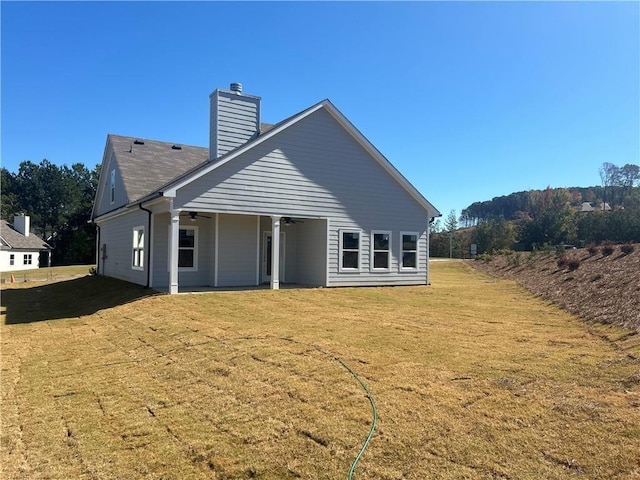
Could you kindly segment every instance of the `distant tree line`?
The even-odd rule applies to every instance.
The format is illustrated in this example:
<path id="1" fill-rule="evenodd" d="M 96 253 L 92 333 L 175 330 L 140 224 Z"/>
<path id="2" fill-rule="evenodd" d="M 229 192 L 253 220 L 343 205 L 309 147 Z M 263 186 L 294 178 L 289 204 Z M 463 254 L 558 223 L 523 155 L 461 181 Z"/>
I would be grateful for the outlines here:
<path id="1" fill-rule="evenodd" d="M 592 187 L 552 188 L 515 193 L 494 198 L 490 201 L 476 202 L 463 210 L 459 218 L 461 228 L 452 228 L 451 213 L 444 224 L 436 222 L 431 234 L 430 252 L 432 256 L 449 256 L 452 250 L 454 257 L 468 257 L 471 244 L 477 244 L 477 253 L 489 253 L 502 249 L 517 249 L 526 250 L 568 244 L 579 246 L 589 243 L 609 240 L 616 242 L 640 242 L 640 166 L 629 164 L 619 167 L 610 163 L 604 163 L 599 172 L 603 185 Z M 581 206 L 586 203 L 593 207 L 594 211 L 581 211 Z"/>
<path id="2" fill-rule="evenodd" d="M 99 177 L 100 165 L 89 171 L 82 163 L 76 163 L 69 167 L 56 165 L 45 159 L 38 164 L 28 161 L 21 162 L 17 173 L 10 172 L 4 167 L 0 169 L 0 180 L 2 192 L 1 203 L 1 218 L 12 224 L 14 215 L 22 213 L 31 217 L 31 230 L 53 247 L 52 258 L 52 265 L 88 264 L 95 262 L 95 226 L 89 223 L 91 212 Z"/>

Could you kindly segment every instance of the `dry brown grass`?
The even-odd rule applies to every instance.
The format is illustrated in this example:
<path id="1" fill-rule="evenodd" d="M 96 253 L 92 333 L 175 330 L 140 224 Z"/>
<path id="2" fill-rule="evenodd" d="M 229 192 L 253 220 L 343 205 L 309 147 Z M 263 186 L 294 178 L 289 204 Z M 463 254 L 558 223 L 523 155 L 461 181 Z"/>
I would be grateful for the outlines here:
<path id="1" fill-rule="evenodd" d="M 371 405 L 356 380 L 333 357 L 342 358 L 368 385 L 378 406 L 379 426 L 356 471 L 355 478 L 382 479 L 540 478 L 640 479 L 640 380 L 637 348 L 625 351 L 600 336 L 601 331 L 541 301 L 512 282 L 487 277 L 458 262 L 434 263 L 432 287 L 255 291 L 159 297 L 142 288 L 95 276 L 59 283 L 17 284 L 1 290 L 5 321 L 2 326 L 2 479 L 110 479 L 289 478 L 344 479 L 371 426 Z M 607 326 L 611 337 L 625 333 Z"/>
<path id="2" fill-rule="evenodd" d="M 32 270 L 0 271 L 0 282 L 5 283 L 10 283 L 12 275 L 16 283 L 21 283 L 35 281 L 50 281 L 55 280 L 57 281 L 72 278 L 82 277 L 89 274 L 91 269 L 96 265 L 74 265 L 76 266 L 53 267 L 44 267 Z"/>

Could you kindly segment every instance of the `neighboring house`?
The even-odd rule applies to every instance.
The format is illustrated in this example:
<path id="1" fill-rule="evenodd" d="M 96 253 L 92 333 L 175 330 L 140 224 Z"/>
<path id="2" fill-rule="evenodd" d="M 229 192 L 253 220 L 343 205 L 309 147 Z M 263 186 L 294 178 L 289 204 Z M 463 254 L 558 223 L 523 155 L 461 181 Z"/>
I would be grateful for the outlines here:
<path id="1" fill-rule="evenodd" d="M 215 90 L 210 97 L 210 144 L 209 149 L 108 134 L 92 217 L 98 228 L 97 273 L 176 293 L 180 288 L 250 286 L 267 283 L 276 290 L 281 283 L 315 286 L 414 285 L 428 284 L 429 223 L 441 213 L 419 193 L 328 99 L 274 125 L 260 124 L 260 98 L 242 93 L 241 84 L 232 84 L 230 90 Z"/>
<path id="2" fill-rule="evenodd" d="M 606 203 L 602 202 L 595 207 L 594 208 L 590 202 L 583 202 L 579 210 L 581 212 L 605 211 L 611 211 L 612 209 L 608 203 Z"/>
<path id="3" fill-rule="evenodd" d="M 25 215 L 14 216 L 14 224 L 12 225 L 2 219 L 0 222 L 0 270 L 7 271 L 37 269 L 40 265 L 40 252 L 47 252 L 50 260 L 51 247 L 44 241 L 30 232 L 30 217 Z"/>

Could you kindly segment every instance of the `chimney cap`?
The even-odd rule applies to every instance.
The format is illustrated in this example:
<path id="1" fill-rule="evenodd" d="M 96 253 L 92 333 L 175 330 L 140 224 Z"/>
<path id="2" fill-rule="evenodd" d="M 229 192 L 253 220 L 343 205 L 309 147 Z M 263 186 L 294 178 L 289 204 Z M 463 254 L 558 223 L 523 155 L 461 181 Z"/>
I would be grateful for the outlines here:
<path id="1" fill-rule="evenodd" d="M 239 94 L 242 93 L 242 84 L 238 82 L 234 82 L 230 84 L 230 90 L 234 92 Z"/>

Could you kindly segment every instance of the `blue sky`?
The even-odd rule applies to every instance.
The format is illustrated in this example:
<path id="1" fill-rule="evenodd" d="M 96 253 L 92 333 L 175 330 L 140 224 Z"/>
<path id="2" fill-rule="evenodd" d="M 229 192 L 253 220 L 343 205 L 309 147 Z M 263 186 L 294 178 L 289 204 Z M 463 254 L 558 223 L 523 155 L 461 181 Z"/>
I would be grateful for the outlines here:
<path id="1" fill-rule="evenodd" d="M 473 202 L 523 190 L 600 184 L 598 169 L 604 161 L 620 165 L 640 162 L 640 2 L 326 2 L 257 2 L 1 2 L 1 164 L 14 173 L 23 159 L 38 162 L 45 158 L 60 165 L 81 162 L 90 167 L 101 161 L 107 133 L 113 133 L 208 147 L 208 96 L 216 87 L 227 88 L 231 82 L 243 82 L 244 92 L 262 97 L 262 121 L 274 123 L 328 97 L 383 154 L 446 216 L 453 208 L 458 213 Z"/>

